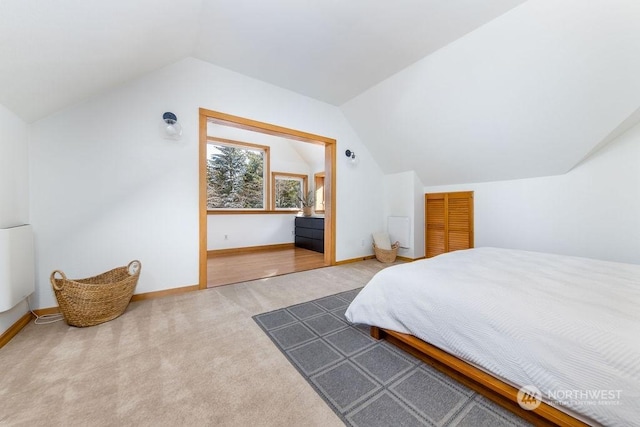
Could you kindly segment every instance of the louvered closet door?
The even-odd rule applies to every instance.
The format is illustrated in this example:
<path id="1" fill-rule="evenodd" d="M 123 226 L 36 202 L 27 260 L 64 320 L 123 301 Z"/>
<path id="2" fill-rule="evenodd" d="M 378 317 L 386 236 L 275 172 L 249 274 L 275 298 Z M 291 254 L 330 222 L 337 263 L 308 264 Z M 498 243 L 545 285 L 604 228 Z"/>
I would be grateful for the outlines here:
<path id="1" fill-rule="evenodd" d="M 425 229 L 426 257 L 430 257 L 446 252 L 474 247 L 473 228 L 473 192 L 454 192 L 452 193 L 437 193 L 425 195 L 426 225 Z"/>
<path id="2" fill-rule="evenodd" d="M 425 195 L 426 227 L 426 234 L 425 238 L 426 246 L 426 257 L 429 258 L 440 254 L 446 252 L 445 239 L 445 193 L 429 194 Z"/>
<path id="3" fill-rule="evenodd" d="M 463 249 L 467 249 L 473 247 L 472 224 L 473 216 L 472 212 L 473 208 L 473 203 L 472 192 L 460 192 L 456 193 L 448 193 L 448 252 Z"/>

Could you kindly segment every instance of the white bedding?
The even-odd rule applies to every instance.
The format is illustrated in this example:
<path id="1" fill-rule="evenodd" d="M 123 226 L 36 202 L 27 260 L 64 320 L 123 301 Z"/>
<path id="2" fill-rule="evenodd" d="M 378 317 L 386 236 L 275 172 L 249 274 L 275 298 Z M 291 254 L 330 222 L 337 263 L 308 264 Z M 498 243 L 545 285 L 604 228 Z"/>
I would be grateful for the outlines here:
<path id="1" fill-rule="evenodd" d="M 448 253 L 432 258 L 387 268 L 376 274 L 347 309 L 346 316 L 351 322 L 372 325 L 416 336 L 517 386 L 535 385 L 549 401 L 561 400 L 563 406 L 604 425 L 640 425 L 640 265 L 618 263 L 532 252 L 492 248 L 479 248 Z M 585 390 L 590 393 L 588 398 L 581 392 Z"/>

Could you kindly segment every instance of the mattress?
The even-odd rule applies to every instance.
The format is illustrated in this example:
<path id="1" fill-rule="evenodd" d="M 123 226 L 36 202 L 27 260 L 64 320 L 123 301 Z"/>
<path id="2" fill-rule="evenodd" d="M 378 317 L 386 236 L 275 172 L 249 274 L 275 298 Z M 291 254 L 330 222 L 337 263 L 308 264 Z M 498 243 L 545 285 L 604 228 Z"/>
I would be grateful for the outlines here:
<path id="1" fill-rule="evenodd" d="M 376 274 L 349 306 L 345 316 L 351 322 L 376 326 L 416 336 L 514 385 L 538 387 L 547 402 L 601 425 L 640 425 L 640 265 L 627 264 L 525 251 L 491 248 L 478 248 L 442 254 L 436 257 L 387 268 Z"/>

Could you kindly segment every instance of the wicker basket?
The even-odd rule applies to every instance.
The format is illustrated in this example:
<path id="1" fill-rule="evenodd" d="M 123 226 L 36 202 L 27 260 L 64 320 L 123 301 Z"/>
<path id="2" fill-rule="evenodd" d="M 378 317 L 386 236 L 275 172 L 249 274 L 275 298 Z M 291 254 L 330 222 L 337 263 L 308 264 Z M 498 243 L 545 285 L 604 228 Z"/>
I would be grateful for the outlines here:
<path id="1" fill-rule="evenodd" d="M 141 269 L 141 261 L 133 260 L 125 267 L 120 267 L 91 278 L 72 280 L 67 278 L 63 272 L 58 270 L 53 271 L 50 278 L 60 309 L 67 323 L 72 326 L 81 327 L 92 326 L 109 321 L 121 315 L 127 307 L 135 289 Z M 55 278 L 56 274 L 62 278 Z"/>
<path id="2" fill-rule="evenodd" d="M 399 242 L 397 241 L 392 245 L 390 250 L 382 249 L 376 246 L 374 241 L 373 246 L 375 254 L 377 260 L 384 263 L 391 263 L 395 261 L 397 256 L 397 252 L 399 247 Z"/>

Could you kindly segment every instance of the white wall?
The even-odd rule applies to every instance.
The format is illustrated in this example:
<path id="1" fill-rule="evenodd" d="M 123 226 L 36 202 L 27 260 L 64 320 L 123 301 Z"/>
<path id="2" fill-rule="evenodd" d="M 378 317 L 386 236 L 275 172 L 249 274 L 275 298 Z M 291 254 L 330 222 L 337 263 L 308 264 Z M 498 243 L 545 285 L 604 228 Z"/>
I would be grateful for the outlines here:
<path id="1" fill-rule="evenodd" d="M 0 104 L 0 229 L 28 223 L 29 219 L 28 188 L 28 161 L 27 126 L 20 118 Z M 0 313 L 0 335 L 28 311 L 26 302 L 22 302 L 6 312 Z"/>
<path id="2" fill-rule="evenodd" d="M 414 244 L 414 251 L 412 257 L 413 259 L 425 257 L 425 205 L 424 186 L 416 173 L 413 173 L 413 186 L 414 226 L 413 230 Z"/>
<path id="3" fill-rule="evenodd" d="M 29 157 L 31 188 L 31 222 L 36 233 L 37 274 L 36 307 L 57 306 L 47 280 L 52 269 L 62 269 L 71 277 L 85 277 L 126 263 L 135 258 L 142 260 L 143 268 L 137 293 L 197 284 L 198 280 L 198 108 L 202 107 L 334 138 L 338 140 L 338 154 L 349 147 L 359 153 L 361 161 L 357 169 L 347 171 L 343 161 L 337 164 L 337 233 L 336 256 L 339 261 L 372 253 L 359 243 L 382 225 L 382 204 L 367 194 L 368 189 L 382 187 L 382 173 L 337 108 L 192 58 L 187 58 L 133 82 L 32 124 Z M 175 112 L 184 129 L 183 139 L 178 143 L 166 140 L 159 133 L 160 116 L 166 111 Z"/>
<path id="4" fill-rule="evenodd" d="M 246 214 L 242 215 L 209 215 L 208 226 L 208 250 L 246 247 L 290 243 L 294 242 L 294 221 L 296 214 Z"/>
<path id="5" fill-rule="evenodd" d="M 28 222 L 28 166 L 27 126 L 20 118 L 0 104 L 0 228 L 5 228 L 23 224 Z"/>
<path id="6" fill-rule="evenodd" d="M 640 125 L 636 125 L 576 168 L 565 175 L 509 181 L 425 188 L 425 192 L 474 190 L 475 246 L 491 246 L 549 252 L 640 264 Z"/>
<path id="7" fill-rule="evenodd" d="M 414 259 L 424 257 L 424 199 L 423 186 L 416 174 L 413 171 L 384 175 L 385 224 L 389 216 L 400 216 L 409 218 L 411 226 L 409 248 L 400 248 L 397 255 Z"/>

